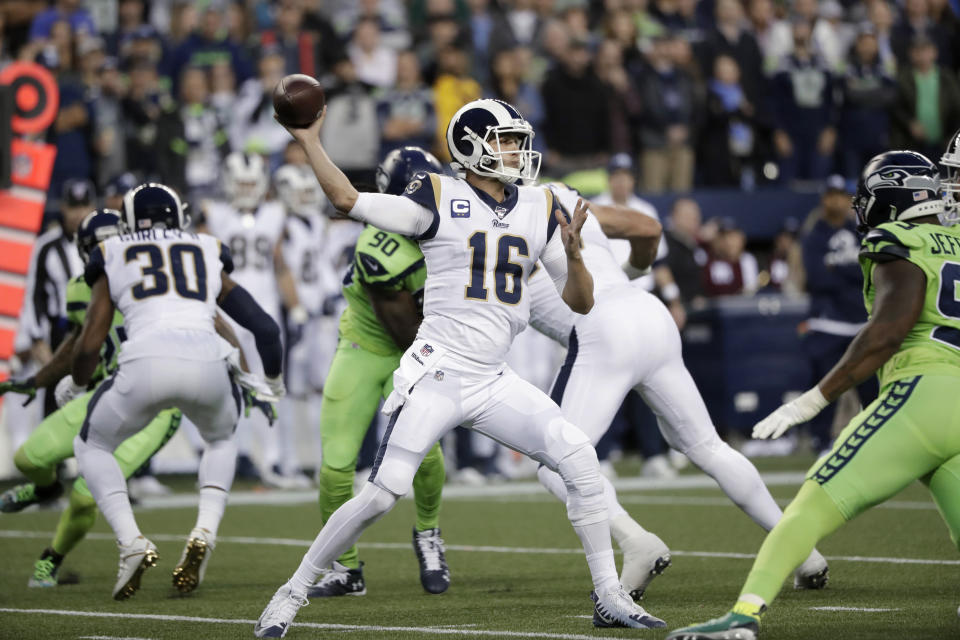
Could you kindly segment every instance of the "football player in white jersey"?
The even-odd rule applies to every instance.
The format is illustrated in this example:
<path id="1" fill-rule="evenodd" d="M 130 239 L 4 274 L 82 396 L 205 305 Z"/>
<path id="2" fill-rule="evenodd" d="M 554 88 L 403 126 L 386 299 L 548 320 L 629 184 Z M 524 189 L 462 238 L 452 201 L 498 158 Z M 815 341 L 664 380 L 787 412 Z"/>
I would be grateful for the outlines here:
<path id="1" fill-rule="evenodd" d="M 320 409 L 320 394 L 336 345 L 336 330 L 330 331 L 323 315 L 325 298 L 339 292 L 339 283 L 327 254 L 326 233 L 327 219 L 323 212 L 326 200 L 308 164 L 286 164 L 277 169 L 273 178 L 275 189 L 288 214 L 283 237 L 283 252 L 288 267 L 295 281 L 299 300 L 309 315 L 301 340 L 288 347 L 285 371 L 287 391 L 279 416 L 279 426 L 284 433 L 281 437 L 281 473 L 288 478 L 300 477 L 295 434 L 297 425 L 315 425 Z"/>
<path id="2" fill-rule="evenodd" d="M 88 385 L 116 310 L 122 313 L 128 338 L 119 357 L 117 372 L 100 385 L 88 405 L 86 418 L 73 446 L 79 467 L 100 510 L 116 534 L 120 550 L 120 568 L 112 596 L 125 600 L 137 591 L 143 571 L 157 563 L 157 547 L 140 533 L 130 505 L 124 477 L 112 453 L 121 442 L 143 428 L 159 410 L 176 406 L 197 425 L 207 444 L 199 468 L 200 499 L 197 521 L 187 544 L 198 564 L 200 580 L 214 542 L 234 475 L 236 447 L 232 436 L 241 410 L 241 391 L 232 379 L 229 361 L 235 350 L 213 330 L 217 305 L 241 326 L 252 332 L 267 378 L 262 387 L 271 401 L 284 395 L 281 373 L 282 351 L 279 327 L 228 274 L 233 269 L 229 250 L 212 236 L 185 231 L 186 221 L 178 196 L 166 186 L 150 183 L 135 188 L 124 197 L 123 218 L 128 231 L 104 241 L 90 253 L 84 276 L 92 291 L 86 319 L 74 346 L 72 374 L 75 384 Z"/>
<path id="3" fill-rule="evenodd" d="M 286 219 L 283 203 L 266 199 L 269 183 L 266 164 L 262 156 L 253 153 L 233 152 L 224 161 L 223 184 L 227 201 L 206 201 L 202 203 L 202 221 L 196 226 L 199 231 L 213 235 L 228 246 L 234 261 L 233 279 L 248 291 L 263 309 L 280 325 L 281 301 L 287 312 L 287 345 L 298 342 L 310 314 L 300 303 L 294 278 L 283 256 L 283 241 Z M 257 412 L 248 417 L 241 417 L 237 432 L 237 443 L 240 455 L 239 474 L 255 473 L 249 462 L 254 438 L 261 444 L 260 476 L 265 482 L 282 488 L 300 484 L 296 478 L 286 478 L 280 473 L 281 449 L 290 447 L 290 443 L 280 445 L 285 430 L 269 428 L 266 417 Z M 257 358 L 251 333 L 233 325 L 246 355 L 252 372 L 262 373 L 262 367 Z"/>
<path id="4" fill-rule="evenodd" d="M 575 315 L 562 303 L 547 278 L 537 273 L 530 279 L 531 325 L 568 347 L 567 358 L 558 373 L 550 394 L 568 420 L 581 427 L 595 445 L 603 436 L 627 393 L 635 389 L 657 416 L 660 429 L 667 442 L 715 480 L 723 491 L 758 524 L 769 532 L 783 515 L 750 461 L 720 439 L 700 395 L 682 360 L 680 335 L 672 315 L 660 300 L 627 278 L 627 273 L 638 276 L 652 261 L 651 245 L 636 237 L 628 262 L 622 264 L 615 258 L 606 234 L 622 237 L 607 221 L 613 214 L 609 207 L 591 203 L 591 212 L 582 230 L 583 258 L 594 279 L 595 305 L 588 315 Z M 670 565 L 670 549 L 655 535 L 641 528 L 618 502 L 614 487 L 604 479 L 611 531 L 625 555 L 620 581 L 635 600 L 640 598 L 650 581 Z M 824 558 L 815 550 L 794 576 L 797 588 L 822 588 L 826 584 L 828 569 Z M 542 466 L 537 474 L 542 484 L 561 500 L 566 500 L 566 485 L 554 471 Z M 549 185 L 563 207 L 576 207 L 578 194 L 561 183 Z"/>
<path id="5" fill-rule="evenodd" d="M 513 338 L 527 324 L 530 301 L 524 290 L 536 262 L 540 260 L 569 307 L 579 313 L 587 313 L 593 305 L 593 281 L 581 258 L 579 232 L 586 216 L 586 207 L 578 207 L 571 222 L 565 219 L 549 189 L 515 184 L 538 176 L 540 155 L 532 149 L 533 130 L 516 109 L 503 101 L 487 99 L 467 103 L 453 116 L 447 130 L 447 146 L 463 178 L 418 173 L 402 196 L 358 192 L 330 160 L 318 139 L 323 116 L 308 128 L 290 130 L 306 151 L 321 187 L 337 209 L 385 230 L 418 238 L 426 263 L 427 275 L 422 324 L 394 375 L 394 389 L 383 408 L 392 415 L 370 478 L 358 495 L 341 506 L 327 521 L 291 579 L 275 593 L 254 628 L 256 637 L 283 637 L 306 597 L 305 593 L 324 569 L 411 488 L 412 479 L 426 453 L 440 437 L 458 425 L 469 427 L 558 471 L 567 488 L 567 514 L 582 543 L 593 582 L 594 625 L 604 627 L 660 628 L 665 624 L 636 605 L 618 583 L 597 455 L 582 431 L 564 419 L 559 409 L 545 394 L 510 370 L 503 362 Z"/>

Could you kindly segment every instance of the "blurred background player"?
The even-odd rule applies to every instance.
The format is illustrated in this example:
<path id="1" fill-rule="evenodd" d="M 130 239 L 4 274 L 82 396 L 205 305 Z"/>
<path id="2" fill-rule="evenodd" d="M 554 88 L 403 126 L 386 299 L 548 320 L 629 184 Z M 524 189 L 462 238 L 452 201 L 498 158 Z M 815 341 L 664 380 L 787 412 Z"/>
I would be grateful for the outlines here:
<path id="1" fill-rule="evenodd" d="M 876 374 L 880 377 L 881 395 L 846 425 L 833 448 L 809 469 L 806 480 L 778 524 L 765 539 L 734 607 L 723 617 L 672 632 L 668 638 L 688 640 L 754 640 L 759 634 L 760 620 L 781 589 L 784 579 L 819 541 L 870 508 L 884 502 L 918 479 L 928 488 L 956 546 L 960 549 L 960 404 L 956 392 L 960 377 L 960 304 L 956 297 L 960 268 L 945 247 L 960 244 L 960 229 L 942 226 L 938 216 L 944 212 L 938 167 L 921 154 L 909 151 L 891 151 L 874 156 L 862 172 L 854 205 L 860 226 L 866 233 L 861 245 L 860 260 L 866 283 L 863 299 L 870 318 L 838 362 L 811 390 L 777 409 L 753 428 L 754 438 L 778 438 L 792 426 L 806 422 L 855 385 Z"/>
<path id="2" fill-rule="evenodd" d="M 87 315 L 73 349 L 72 378 L 75 386 L 88 386 L 117 309 L 122 313 L 128 338 L 118 360 L 118 370 L 93 394 L 74 447 L 80 469 L 101 511 L 116 535 L 120 552 L 120 568 L 112 597 L 126 600 L 139 589 L 142 572 L 157 563 L 157 548 L 139 532 L 127 494 L 125 478 L 112 452 L 127 438 L 142 431 L 159 409 L 174 406 L 191 416 L 207 444 L 200 463 L 198 516 L 172 580 L 179 591 L 191 591 L 203 580 L 232 483 L 236 461 L 235 429 L 242 410 L 241 392 L 233 378 L 229 362 L 235 350 L 214 331 L 217 305 L 239 324 L 253 333 L 265 376 L 264 391 L 276 400 L 283 395 L 280 329 L 241 286 L 229 279 L 232 263 L 229 251 L 214 237 L 183 231 L 187 221 L 180 200 L 169 187 L 147 182 L 124 196 L 123 222 L 130 231 L 108 238 L 92 250 L 83 275 L 92 292 Z"/>
<path id="3" fill-rule="evenodd" d="M 426 271 L 424 257 L 414 240 L 368 225 L 357 241 L 355 259 L 344 280 L 343 293 L 348 305 L 341 317 L 339 343 L 324 389 L 320 425 L 323 451 L 319 480 L 319 499 L 324 522 L 353 495 L 355 470 L 362 442 L 381 401 L 393 391 L 393 372 L 398 368 L 401 356 L 414 340 L 421 322 Z M 413 535 L 414 548 L 419 562 L 422 587 L 431 594 L 447 591 L 450 578 L 439 528 L 440 500 L 445 479 L 444 458 L 439 443 L 433 444 L 412 481 L 417 514 Z M 416 173 L 423 172 L 443 174 L 441 164 L 432 154 L 416 147 L 405 147 L 389 152 L 377 171 L 377 184 L 379 192 L 400 195 Z M 367 591 L 355 544 L 342 554 L 307 593 L 312 597 L 362 595 Z"/>
<path id="4" fill-rule="evenodd" d="M 298 298 L 309 317 L 299 341 L 287 347 L 285 374 L 288 393 L 281 402 L 278 427 L 282 432 L 280 436 L 280 473 L 286 478 L 301 482 L 307 479 L 301 472 L 302 459 L 295 444 L 303 440 L 298 437 L 306 428 L 312 436 L 318 435 L 316 427 L 321 409 L 320 404 L 322 389 L 335 346 L 324 321 L 325 301 L 331 293 L 339 292 L 339 285 L 328 259 L 325 240 L 327 219 L 323 212 L 327 201 L 307 164 L 285 164 L 276 171 L 273 178 L 276 191 L 287 212 L 283 241 L 283 256 L 296 285 Z"/>
<path id="5" fill-rule="evenodd" d="M 204 201 L 198 230 L 215 236 L 230 249 L 236 279 L 280 327 L 281 301 L 287 312 L 287 345 L 298 343 L 309 315 L 300 304 L 295 282 L 283 256 L 283 237 L 285 226 L 284 206 L 278 201 L 267 200 L 268 184 L 267 166 L 263 158 L 257 154 L 234 152 L 227 156 L 223 169 L 223 184 L 226 201 L 212 200 Z M 304 486 L 306 480 L 301 477 L 288 478 L 282 475 L 280 433 L 270 429 L 263 415 L 256 413 L 248 417 L 242 417 L 238 426 L 237 443 L 239 453 L 238 472 L 239 477 L 259 477 L 268 484 L 280 487 Z M 262 374 L 262 366 L 257 357 L 252 334 L 234 325 L 252 372 Z M 260 442 L 259 474 L 251 456 L 254 438 Z M 284 448 L 293 448 L 289 442 Z"/>

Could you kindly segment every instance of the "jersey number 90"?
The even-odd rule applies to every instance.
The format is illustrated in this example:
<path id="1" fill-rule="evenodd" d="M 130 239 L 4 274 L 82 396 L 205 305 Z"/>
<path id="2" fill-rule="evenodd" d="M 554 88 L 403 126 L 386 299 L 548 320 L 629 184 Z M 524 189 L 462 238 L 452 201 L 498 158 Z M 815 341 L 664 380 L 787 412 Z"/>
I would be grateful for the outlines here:
<path id="1" fill-rule="evenodd" d="M 140 300 L 153 296 L 166 295 L 170 290 L 170 279 L 174 280 L 174 291 L 183 298 L 205 301 L 207 297 L 206 270 L 201 247 L 189 244 L 174 244 L 169 247 L 167 261 L 161 248 L 156 245 L 133 245 L 125 251 L 125 259 L 127 263 L 135 261 L 141 266 L 143 280 L 132 288 L 133 299 Z"/>

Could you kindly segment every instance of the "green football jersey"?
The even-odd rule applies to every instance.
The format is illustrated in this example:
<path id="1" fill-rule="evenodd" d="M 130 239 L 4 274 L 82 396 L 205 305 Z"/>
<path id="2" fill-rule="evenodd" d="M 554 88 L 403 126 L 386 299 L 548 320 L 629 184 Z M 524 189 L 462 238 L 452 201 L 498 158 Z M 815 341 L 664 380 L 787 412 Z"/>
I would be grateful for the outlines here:
<path id="1" fill-rule="evenodd" d="M 92 380 L 98 382 L 115 371 L 117 367 L 117 360 L 121 344 L 126 338 L 123 326 L 123 316 L 115 310 L 112 326 L 102 347 L 100 361 L 94 374 Z M 91 290 L 82 275 L 71 279 L 68 283 L 66 295 L 67 317 L 69 323 L 78 327 L 82 327 L 91 298 Z"/>
<path id="2" fill-rule="evenodd" d="M 872 312 L 875 292 L 871 276 L 875 264 L 895 259 L 906 259 L 922 269 L 926 277 L 926 297 L 921 314 L 898 351 L 879 371 L 881 388 L 891 382 L 922 374 L 943 374 L 960 376 L 960 227 L 947 227 L 931 224 L 912 224 L 908 222 L 891 222 L 882 224 L 870 231 L 862 241 L 860 260 L 864 275 L 864 299 L 868 314 Z"/>
<path id="3" fill-rule="evenodd" d="M 358 238 L 353 262 L 344 279 L 342 290 L 348 304 L 341 317 L 339 330 L 342 337 L 373 353 L 380 355 L 389 355 L 402 353 L 377 318 L 365 288 L 411 292 L 422 310 L 426 273 L 424 257 L 418 246 L 413 240 L 397 234 L 389 233 L 368 225 Z"/>

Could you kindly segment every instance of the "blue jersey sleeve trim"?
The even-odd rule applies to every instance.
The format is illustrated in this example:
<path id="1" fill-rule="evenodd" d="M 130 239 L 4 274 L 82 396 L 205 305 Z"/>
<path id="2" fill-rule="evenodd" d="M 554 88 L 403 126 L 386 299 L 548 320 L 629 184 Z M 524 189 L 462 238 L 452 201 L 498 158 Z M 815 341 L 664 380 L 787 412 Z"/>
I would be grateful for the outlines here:
<path id="1" fill-rule="evenodd" d="M 559 225 L 558 221 L 554 212 L 559 210 L 568 224 L 572 218 L 552 192 L 553 191 L 547 190 L 548 208 L 547 242 L 551 239 L 553 234 Z"/>

